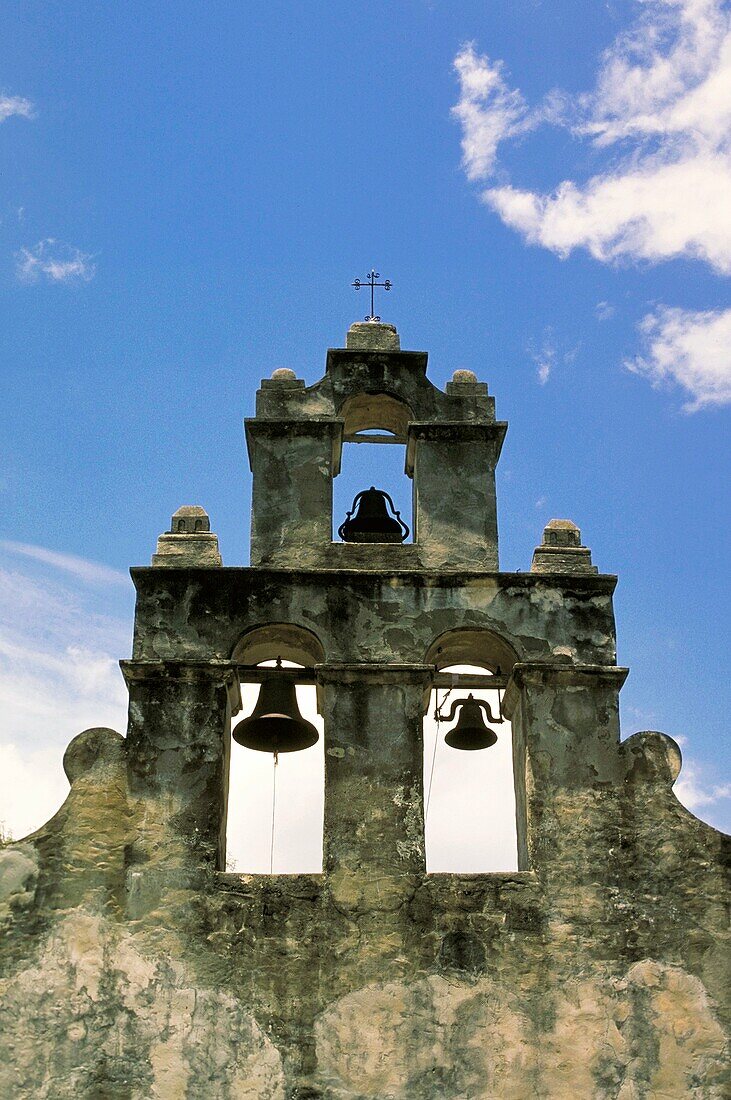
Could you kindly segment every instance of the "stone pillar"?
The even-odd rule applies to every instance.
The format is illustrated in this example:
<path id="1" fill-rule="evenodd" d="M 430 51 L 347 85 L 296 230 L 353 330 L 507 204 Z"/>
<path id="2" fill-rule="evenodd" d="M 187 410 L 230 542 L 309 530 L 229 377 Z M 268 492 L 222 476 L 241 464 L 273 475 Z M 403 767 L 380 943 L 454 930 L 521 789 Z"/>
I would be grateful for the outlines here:
<path id="1" fill-rule="evenodd" d="M 157 863 L 160 873 L 180 871 L 184 878 L 190 866 L 224 867 L 231 710 L 238 706 L 238 682 L 226 662 L 200 662 L 131 660 L 120 662 L 129 690 L 129 722 L 127 740 L 128 779 L 130 794 L 144 803 L 141 819 L 143 823 L 132 862 Z"/>
<path id="2" fill-rule="evenodd" d="M 294 567 L 321 566 L 324 549 L 332 542 L 332 482 L 339 469 L 343 422 L 337 419 L 315 418 L 304 420 L 271 420 L 258 418 L 246 420 L 247 443 L 253 479 L 251 529 L 251 564 Z"/>
<path id="3" fill-rule="evenodd" d="M 419 665 L 334 665 L 318 667 L 318 690 L 325 722 L 325 796 L 324 867 L 333 891 L 345 905 L 389 909 L 390 899 L 402 897 L 405 880 L 425 873 L 423 813 L 423 748 L 422 725 L 424 694 L 431 682 L 432 669 Z"/>
<path id="4" fill-rule="evenodd" d="M 622 782 L 619 751 L 619 692 L 629 670 L 615 666 L 552 664 L 533 662 L 515 664 L 503 701 L 503 712 L 512 721 L 514 730 L 516 787 L 518 794 L 518 836 L 520 865 L 534 869 L 559 885 L 582 877 L 576 865 L 589 858 L 606 859 L 612 839 L 594 838 L 595 844 L 588 843 L 589 821 L 606 822 L 608 818 L 596 813 L 596 801 L 606 795 L 614 797 L 616 786 Z M 590 879 L 597 869 L 586 865 L 581 869 Z"/>
<path id="5" fill-rule="evenodd" d="M 462 568 L 498 569 L 498 538 L 495 481 L 495 471 L 506 429 L 504 423 L 420 422 L 410 424 L 408 429 L 407 472 L 414 480 L 414 539 L 418 546 L 421 564 L 427 569 Z"/>

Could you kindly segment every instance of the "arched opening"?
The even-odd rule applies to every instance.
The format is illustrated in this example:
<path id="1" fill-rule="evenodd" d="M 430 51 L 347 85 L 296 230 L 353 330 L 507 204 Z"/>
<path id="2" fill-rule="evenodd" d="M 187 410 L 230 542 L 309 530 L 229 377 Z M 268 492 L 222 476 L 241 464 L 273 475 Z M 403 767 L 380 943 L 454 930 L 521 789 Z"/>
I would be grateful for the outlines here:
<path id="1" fill-rule="evenodd" d="M 351 442 L 362 432 L 370 432 L 380 429 L 392 435 L 397 443 L 406 443 L 408 423 L 413 417 L 410 409 L 406 404 L 387 394 L 381 393 L 360 393 L 347 398 L 338 414 L 344 419 L 344 440 Z"/>
<path id="2" fill-rule="evenodd" d="M 442 682 L 431 691 L 424 721 L 424 777 L 426 862 L 428 872 L 477 873 L 514 871 L 524 866 L 522 817 L 524 800 L 519 792 L 521 771 L 514 743 L 514 730 L 502 713 L 502 694 L 516 656 L 509 645 L 487 630 L 454 630 L 438 638 L 427 653 L 426 662 L 437 667 Z M 459 725 L 464 712 L 458 702 L 471 696 L 490 710 L 481 709 L 484 725 L 496 735 L 495 744 L 472 751 L 451 747 L 444 738 Z M 452 721 L 444 721 L 452 710 Z"/>
<path id="3" fill-rule="evenodd" d="M 405 542 L 413 541 L 413 516 L 412 486 L 406 471 L 406 445 L 408 424 L 413 415 L 408 406 L 390 395 L 382 393 L 371 394 L 361 393 L 349 397 L 344 403 L 339 414 L 344 420 L 343 449 L 339 475 L 333 483 L 333 539 L 338 539 L 338 529 L 353 505 L 354 499 L 359 492 L 373 486 L 388 493 L 401 517 L 410 530 Z"/>
<path id="4" fill-rule="evenodd" d="M 324 746 L 323 723 L 317 708 L 317 690 L 310 675 L 303 683 L 296 683 L 296 699 L 302 717 L 316 727 L 320 737 L 316 745 L 301 751 L 280 753 L 276 759 L 271 752 L 256 751 L 231 741 L 227 812 L 226 870 L 241 873 L 264 874 L 321 873 L 324 800 Z M 324 660 L 324 650 L 315 635 L 301 627 L 285 623 L 256 628 L 245 634 L 234 649 L 231 659 L 240 666 L 241 711 L 233 719 L 234 726 L 255 708 L 260 688 L 245 670 L 273 666 L 280 657 L 285 671 L 310 668 Z"/>

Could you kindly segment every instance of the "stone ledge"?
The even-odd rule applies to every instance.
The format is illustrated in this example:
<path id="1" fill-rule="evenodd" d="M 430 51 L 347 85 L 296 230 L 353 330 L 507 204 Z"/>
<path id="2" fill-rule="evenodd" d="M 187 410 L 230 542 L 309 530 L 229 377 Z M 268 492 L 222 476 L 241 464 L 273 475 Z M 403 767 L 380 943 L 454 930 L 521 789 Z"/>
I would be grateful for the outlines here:
<path id="1" fill-rule="evenodd" d="M 520 698 L 520 690 L 529 684 L 568 686 L 592 688 L 603 685 L 619 692 L 629 673 L 629 667 L 609 665 L 577 664 L 563 664 L 552 662 L 517 662 L 513 668 L 511 676 L 503 698 L 503 712 L 510 721 Z"/>
<path id="2" fill-rule="evenodd" d="M 266 565 L 255 566 L 193 567 L 169 567 L 164 570 L 165 582 L 188 578 L 202 584 L 207 578 L 218 585 L 248 579 L 258 584 L 269 579 L 292 583 L 301 581 L 327 587 L 339 579 L 349 582 L 359 581 L 371 586 L 374 580 L 388 584 L 395 580 L 418 587 L 448 587 L 478 585 L 492 585 L 497 588 L 537 588 L 545 590 L 574 590 L 581 593 L 612 594 L 618 581 L 617 574 L 568 573 L 534 574 L 527 572 L 504 572 L 489 570 L 399 568 L 389 565 L 384 568 L 345 568 L 338 566 L 297 567 Z M 129 571 L 137 590 L 149 580 L 160 581 L 164 575 L 162 570 L 149 566 L 133 566 Z M 390 547 L 394 550 L 418 549 L 418 543 L 408 543 Z M 354 546 L 359 544 L 336 544 L 331 545 Z"/>

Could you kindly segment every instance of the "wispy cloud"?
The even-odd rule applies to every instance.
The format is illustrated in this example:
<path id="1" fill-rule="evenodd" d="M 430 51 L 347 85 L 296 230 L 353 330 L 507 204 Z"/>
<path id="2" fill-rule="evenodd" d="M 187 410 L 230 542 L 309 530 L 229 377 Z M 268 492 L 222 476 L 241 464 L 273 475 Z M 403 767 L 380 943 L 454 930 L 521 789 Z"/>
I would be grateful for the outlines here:
<path id="1" fill-rule="evenodd" d="M 718 784 L 708 780 L 703 768 L 691 761 L 684 761 L 683 768 L 674 788 L 675 793 L 679 800 L 689 809 L 694 812 L 710 807 L 731 799 L 731 784 Z"/>
<path id="2" fill-rule="evenodd" d="M 117 660 L 130 652 L 132 593 L 130 581 L 111 569 L 41 548 L 0 542 L 0 819 L 16 838 L 40 826 L 53 813 L 68 789 L 61 763 L 67 742 L 84 728 L 107 725 L 125 731 L 127 698 Z"/>
<path id="3" fill-rule="evenodd" d="M 619 159 L 585 181 L 565 180 L 548 194 L 508 186 L 488 186 L 481 198 L 528 241 L 567 257 L 574 248 L 586 248 L 597 260 L 661 260 L 682 256 L 703 260 L 720 273 L 731 273 L 731 65 L 731 14 L 725 0 L 643 0 L 639 18 L 602 56 L 594 90 L 577 97 L 555 92 L 534 110 L 527 106 L 520 91 L 505 84 L 502 63 L 477 54 L 471 45 L 460 51 L 455 62 L 460 82 L 460 99 L 454 110 L 462 125 L 463 164 L 470 180 L 488 180 L 494 175 L 498 144 L 544 121 L 564 126 L 599 149 L 615 149 Z"/>
<path id="4" fill-rule="evenodd" d="M 11 553 L 33 559 L 70 574 L 87 583 L 97 585 L 121 585 L 128 586 L 130 582 L 128 575 L 100 563 L 35 545 L 0 539 L 0 547 Z"/>
<path id="5" fill-rule="evenodd" d="M 716 311 L 689 311 L 660 305 L 655 311 L 645 316 L 640 325 L 640 330 L 646 346 L 645 354 L 625 362 L 628 369 L 649 379 L 654 386 L 675 385 L 682 387 L 692 397 L 683 407 L 688 413 L 712 406 L 721 406 L 731 403 L 731 309 Z"/>
<path id="6" fill-rule="evenodd" d="M 23 97 L 0 94 L 0 123 L 11 117 L 16 116 L 27 118 L 32 118 L 34 115 L 34 109 L 31 101 Z"/>
<path id="7" fill-rule="evenodd" d="M 549 326 L 545 329 L 539 344 L 533 341 L 529 342 L 527 350 L 536 365 L 536 376 L 540 385 L 546 385 L 557 364 L 568 365 L 574 362 L 580 350 L 580 343 L 568 349 L 560 349 L 553 329 Z"/>
<path id="8" fill-rule="evenodd" d="M 529 111 L 521 93 L 508 87 L 503 75 L 503 63 L 499 61 L 492 62 L 486 55 L 477 55 L 474 43 L 467 43 L 455 58 L 454 66 L 459 78 L 461 91 L 460 99 L 452 112 L 461 122 L 463 134 L 462 141 L 463 165 L 470 180 L 487 178 L 493 171 L 500 142 L 525 130 L 529 123 Z"/>
<path id="9" fill-rule="evenodd" d="M 0 742 L 0 833 L 17 840 L 36 830 L 51 817 L 66 797 L 69 786 L 61 765 L 61 757 L 57 748 L 38 749 L 29 752 L 12 743 Z"/>
<path id="10" fill-rule="evenodd" d="M 595 314 L 598 321 L 602 322 L 610 320 L 615 315 L 615 307 L 610 303 L 606 301 L 599 301 L 595 308 Z"/>
<path id="11" fill-rule="evenodd" d="M 545 385 L 548 381 L 551 373 L 555 365 L 556 357 L 556 350 L 554 345 L 549 341 L 544 339 L 539 349 L 530 351 L 531 356 L 536 364 L 536 372 L 538 381 L 540 385 Z"/>
<path id="12" fill-rule="evenodd" d="M 22 247 L 16 255 L 16 270 L 18 278 L 24 282 L 36 282 L 42 277 L 53 283 L 88 282 L 93 278 L 96 272 L 96 266 L 91 255 L 83 252 L 75 247 L 64 244 L 52 238 L 45 238 L 32 248 Z"/>

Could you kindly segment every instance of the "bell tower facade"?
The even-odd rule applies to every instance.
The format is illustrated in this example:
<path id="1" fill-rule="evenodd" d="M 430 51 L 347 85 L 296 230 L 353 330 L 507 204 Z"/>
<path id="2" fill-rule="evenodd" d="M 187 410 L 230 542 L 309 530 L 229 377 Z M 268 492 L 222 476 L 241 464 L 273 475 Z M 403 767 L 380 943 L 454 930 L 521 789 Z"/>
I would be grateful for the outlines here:
<path id="1" fill-rule="evenodd" d="M 712 1097 L 726 1095 L 728 839 L 693 817 L 672 794 L 682 758 L 674 740 L 653 730 L 620 740 L 618 698 L 628 670 L 617 665 L 612 598 L 617 577 L 598 572 L 574 522 L 551 521 L 526 571 L 499 569 L 495 471 L 506 431 L 484 382 L 457 370 L 443 392 L 427 380 L 427 354 L 402 350 L 394 327 L 371 320 L 351 326 L 344 347 L 328 351 L 324 377 L 311 387 L 286 368 L 262 382 L 245 435 L 253 480 L 250 566 L 224 565 L 205 510 L 185 505 L 159 540 L 151 565 L 131 570 L 137 594 L 132 658 L 121 663 L 130 695 L 127 737 L 106 729 L 85 730 L 66 750 L 69 799 L 49 823 L 23 842 L 0 850 L 0 918 L 10 931 L 0 942 L 0 1094 L 38 1097 L 249 1097 L 261 1100 L 484 1100 L 515 1097 Z M 477 665 L 501 691 L 512 732 L 519 870 L 492 874 L 427 874 L 424 848 L 423 721 L 432 687 L 448 682 L 454 665 Z M 273 751 L 265 722 L 288 710 L 291 682 L 314 684 L 324 725 L 325 791 L 324 858 L 322 874 L 244 875 L 225 871 L 232 719 L 241 711 L 241 686 L 275 675 L 281 683 L 241 725 L 241 742 Z M 406 446 L 406 472 L 413 484 L 413 541 L 366 539 L 333 540 L 333 489 L 344 443 L 374 434 Z M 469 729 L 482 720 L 475 705 L 451 743 L 476 748 Z M 302 667 L 261 669 L 277 657 Z M 300 722 L 301 743 L 311 743 L 312 729 Z"/>
<path id="2" fill-rule="evenodd" d="M 456 371 L 444 394 L 426 378 L 427 353 L 401 351 L 399 337 L 392 325 L 364 321 L 351 326 L 344 349 L 329 349 L 324 379 L 309 388 L 288 369 L 279 369 L 258 390 L 256 416 L 245 423 L 253 481 L 251 565 L 347 569 L 352 563 L 366 568 L 467 569 L 498 570 L 498 545 L 495 472 L 507 426 L 495 418 L 495 401 L 470 371 Z M 376 428 L 387 431 L 380 441 L 406 444 L 406 472 L 413 481 L 414 544 L 389 551 L 381 543 L 359 562 L 354 549 L 332 541 L 332 480 L 339 473 L 343 442 L 364 441 L 362 433 Z"/>

